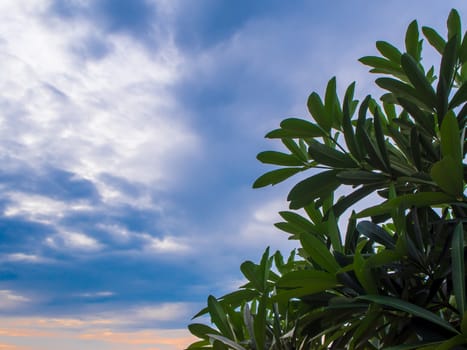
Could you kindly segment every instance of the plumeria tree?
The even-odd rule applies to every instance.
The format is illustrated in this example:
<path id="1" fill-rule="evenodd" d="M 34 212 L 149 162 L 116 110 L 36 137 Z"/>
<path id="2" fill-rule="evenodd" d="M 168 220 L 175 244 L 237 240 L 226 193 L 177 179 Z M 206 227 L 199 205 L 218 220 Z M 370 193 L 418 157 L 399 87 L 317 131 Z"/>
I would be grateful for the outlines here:
<path id="1" fill-rule="evenodd" d="M 288 196 L 290 211 L 279 212 L 284 221 L 275 225 L 299 243 L 298 258 L 293 254 L 285 263 L 279 251 L 272 255 L 266 250 L 259 264 L 246 262 L 240 267 L 248 282 L 238 290 L 219 298 L 208 297 L 208 306 L 197 315 L 210 314 L 213 326 L 193 323 L 188 329 L 201 339 L 188 348 L 197 349 L 467 349 L 467 305 L 465 263 L 465 236 L 467 229 L 466 165 L 467 65 L 467 35 L 463 35 L 459 13 L 452 9 L 447 21 L 447 35 L 443 36 L 430 27 L 419 27 L 415 20 L 408 26 L 403 50 L 383 41 L 375 43 L 380 55 L 363 57 L 359 60 L 379 76 L 375 82 L 385 92 L 378 100 L 368 96 L 359 101 L 354 98 L 355 83 L 350 84 L 341 100 L 336 91 L 336 78 L 330 80 L 322 97 L 312 92 L 307 102 L 311 119 L 288 118 L 282 121 L 279 128 L 268 133 L 265 137 L 282 142 L 285 152 L 265 151 L 257 156 L 261 162 L 278 166 L 257 179 L 253 186 L 257 188 L 277 184 L 299 173 L 310 174 L 292 188 Z M 424 67 L 421 54 L 426 42 L 440 54 L 439 67 Z M 340 230 L 339 219 L 351 211 L 344 233 Z M 355 213 L 355 203 L 368 206 Z M 337 198 L 336 190 L 346 194 Z"/>

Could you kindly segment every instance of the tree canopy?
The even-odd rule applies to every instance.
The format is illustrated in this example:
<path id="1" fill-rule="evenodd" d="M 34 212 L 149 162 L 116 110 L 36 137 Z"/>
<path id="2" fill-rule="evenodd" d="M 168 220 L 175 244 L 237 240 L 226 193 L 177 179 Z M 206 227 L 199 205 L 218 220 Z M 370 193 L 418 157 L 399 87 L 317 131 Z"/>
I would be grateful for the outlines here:
<path id="1" fill-rule="evenodd" d="M 404 48 L 400 49 L 384 41 L 377 41 L 378 56 L 366 56 L 359 60 L 379 76 L 375 83 L 386 92 L 377 100 L 369 95 L 359 101 L 354 97 L 355 83 L 350 84 L 341 99 L 337 94 L 335 77 L 330 80 L 323 95 L 313 92 L 306 101 L 311 119 L 287 118 L 265 136 L 283 143 L 285 152 L 267 151 L 257 154 L 258 161 L 279 167 L 259 177 L 254 183 L 255 188 L 277 184 L 297 174 L 306 172 L 310 175 L 297 183 L 288 193 L 290 211 L 279 212 L 284 221 L 274 224 L 299 243 L 298 255 L 294 250 L 286 260 L 280 252 L 271 253 L 267 248 L 258 264 L 247 260 L 240 266 L 247 283 L 235 291 L 219 298 L 209 296 L 206 307 L 194 317 L 209 314 L 213 325 L 194 323 L 188 329 L 201 340 L 190 345 L 189 349 L 278 349 L 442 349 L 467 348 L 467 306 L 465 262 L 465 236 L 467 229 L 466 165 L 467 67 L 467 35 L 462 33 L 460 15 L 452 9 L 447 20 L 447 37 L 428 27 L 420 27 L 415 20 L 407 28 Z M 426 42 L 440 54 L 439 67 L 424 67 L 421 53 Z M 345 232 L 341 232 L 340 217 L 352 210 Z M 379 197 L 381 203 L 375 204 L 364 199 Z M 355 213 L 356 203 L 368 206 Z M 342 188 L 345 194 L 337 198 L 336 192 Z"/>

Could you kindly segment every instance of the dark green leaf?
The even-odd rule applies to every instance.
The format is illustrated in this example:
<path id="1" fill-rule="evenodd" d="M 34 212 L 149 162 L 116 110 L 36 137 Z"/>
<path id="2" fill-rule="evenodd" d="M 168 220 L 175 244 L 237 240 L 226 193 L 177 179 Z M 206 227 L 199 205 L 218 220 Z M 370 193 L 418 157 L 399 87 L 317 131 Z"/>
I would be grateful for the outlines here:
<path id="1" fill-rule="evenodd" d="M 322 197 L 326 197 L 333 193 L 335 189 L 339 186 L 339 182 L 336 177 L 336 176 L 339 171 L 333 170 L 328 170 L 310 177 L 300 182 L 292 188 L 288 195 L 287 200 L 291 202 L 289 207 L 292 209 L 299 209 L 311 203 L 316 199 Z"/>
<path id="2" fill-rule="evenodd" d="M 284 168 L 282 169 L 277 169 L 266 173 L 258 178 L 254 183 L 252 188 L 257 188 L 264 187 L 270 185 L 274 185 L 283 181 L 303 170 L 302 168 Z"/>
<path id="3" fill-rule="evenodd" d="M 377 294 L 377 286 L 376 282 L 371 273 L 371 270 L 366 266 L 366 262 L 362 255 L 361 251 L 367 243 L 366 241 L 361 241 L 358 245 L 354 255 L 353 268 L 356 276 L 359 282 L 363 287 L 366 293 L 373 294 Z"/>
<path id="4" fill-rule="evenodd" d="M 406 209 L 413 206 L 418 207 L 423 207 L 454 202 L 456 198 L 441 192 L 420 192 L 418 193 L 410 194 L 399 196 L 393 199 L 388 200 L 381 204 L 363 210 L 355 215 L 356 218 L 381 215 L 388 213 L 395 209 Z"/>
<path id="5" fill-rule="evenodd" d="M 444 328 L 454 333 L 458 334 L 457 330 L 451 326 L 451 324 L 444 319 L 433 313 L 419 306 L 397 298 L 385 296 L 373 295 L 366 295 L 357 297 L 358 300 L 364 300 L 372 302 L 392 308 L 398 310 L 406 312 L 411 315 L 419 317 Z"/>
<path id="6" fill-rule="evenodd" d="M 455 94 L 452 98 L 449 104 L 449 109 L 452 109 L 467 101 L 467 82 L 464 82 L 461 87 L 457 90 Z"/>
<path id="7" fill-rule="evenodd" d="M 422 27 L 422 31 L 425 36 L 430 44 L 441 54 L 443 54 L 446 43 L 446 42 L 437 32 L 437 31 L 430 27 Z"/>
<path id="8" fill-rule="evenodd" d="M 464 235 L 462 223 L 458 223 L 455 229 L 452 240 L 452 280 L 455 298 L 456 298 L 457 309 L 458 309 L 460 315 L 463 315 L 466 310 L 466 297 L 465 278 L 464 245 Z"/>
<path id="9" fill-rule="evenodd" d="M 462 154 L 462 143 L 460 139 L 460 130 L 455 116 L 453 112 L 446 115 L 440 129 L 441 137 L 441 152 L 443 156 L 450 156 L 457 162 L 462 162 L 463 155 Z"/>
<path id="10" fill-rule="evenodd" d="M 342 125 L 343 129 L 343 135 L 345 139 L 348 148 L 350 152 L 359 162 L 362 158 L 357 142 L 351 120 L 351 114 L 350 107 L 355 86 L 355 82 L 349 86 L 349 87 L 345 95 L 343 105 L 343 121 Z"/>
<path id="11" fill-rule="evenodd" d="M 307 106 L 310 113 L 319 126 L 325 130 L 329 130 L 332 125 L 332 116 L 327 115 L 322 101 L 320 97 L 317 93 L 313 92 L 309 97 L 307 102 Z"/>
<path id="12" fill-rule="evenodd" d="M 420 61 L 421 57 L 421 54 L 419 44 L 419 37 L 418 24 L 416 20 L 413 20 L 409 25 L 406 32 L 405 41 L 406 50 L 416 61 Z"/>
<path id="13" fill-rule="evenodd" d="M 385 182 L 389 181 L 389 176 L 379 173 L 361 170 L 346 170 L 340 172 L 336 175 L 337 179 L 343 184 L 352 185 L 373 184 Z"/>
<path id="14" fill-rule="evenodd" d="M 315 225 L 311 222 L 297 213 L 288 211 L 283 211 L 279 212 L 279 214 L 284 220 L 298 228 L 297 232 L 293 232 L 299 234 L 306 232 L 315 232 L 316 230 L 316 225 Z"/>
<path id="15" fill-rule="evenodd" d="M 448 34 L 448 39 L 450 39 L 455 36 L 457 36 L 458 40 L 460 40 L 462 35 L 461 28 L 461 22 L 460 17 L 458 13 L 455 9 L 452 9 L 449 14 L 447 22 Z"/>
<path id="16" fill-rule="evenodd" d="M 413 163 L 417 168 L 419 171 L 423 171 L 422 166 L 421 160 L 422 160 L 420 148 L 420 139 L 417 128 L 416 127 L 412 127 L 410 135 L 410 141 L 411 147 L 410 149 Z"/>
<path id="17" fill-rule="evenodd" d="M 401 53 L 397 48 L 390 44 L 386 42 L 382 41 L 376 41 L 376 46 L 379 52 L 384 56 L 394 63 L 398 64 L 400 63 Z"/>
<path id="18" fill-rule="evenodd" d="M 467 36 L 465 33 L 461 44 L 459 55 L 459 58 L 461 63 L 465 63 L 467 60 Z M 465 79 L 464 80 L 465 82 Z"/>
<path id="19" fill-rule="evenodd" d="M 455 73 L 457 59 L 458 57 L 457 52 L 458 48 L 457 37 L 453 37 L 447 42 L 442 58 L 440 68 L 439 80 L 437 89 L 438 103 L 437 109 L 439 117 L 439 121 L 442 122 L 442 118 L 443 118 L 447 111 L 448 103 L 447 103 L 451 88 L 452 81 Z"/>
<path id="20" fill-rule="evenodd" d="M 292 154 L 304 162 L 308 162 L 308 158 L 307 154 L 306 149 L 303 150 L 295 141 L 294 139 L 290 138 L 281 138 L 281 141 Z"/>
<path id="21" fill-rule="evenodd" d="M 461 198 L 463 191 L 463 186 L 462 167 L 458 172 L 459 167 L 457 162 L 450 156 L 445 156 L 445 157 L 433 165 L 431 169 L 430 174 L 432 178 L 441 189 L 445 192 L 457 198 Z"/>
<path id="22" fill-rule="evenodd" d="M 219 299 L 220 303 L 223 304 L 227 304 L 233 307 L 236 307 L 240 305 L 245 302 L 251 301 L 251 300 L 259 295 L 258 291 L 257 290 L 247 289 L 240 289 L 225 295 L 220 298 Z"/>
<path id="23" fill-rule="evenodd" d="M 245 348 L 226 337 L 216 334 L 209 334 L 210 338 L 214 339 L 221 342 L 227 346 L 228 348 L 236 350 L 246 350 Z"/>
<path id="24" fill-rule="evenodd" d="M 208 298 L 208 308 L 210 316 L 212 321 L 217 327 L 222 334 L 233 340 L 234 336 L 225 312 L 221 304 L 217 300 L 214 296 L 210 295 Z"/>
<path id="25" fill-rule="evenodd" d="M 266 327 L 266 305 L 268 301 L 269 296 L 265 292 L 259 301 L 257 313 L 254 318 L 253 326 L 255 338 L 256 348 L 259 349 L 265 349 Z"/>
<path id="26" fill-rule="evenodd" d="M 338 225 L 338 222 L 335 216 L 332 208 L 327 212 L 327 217 L 328 217 L 326 222 L 327 226 L 326 235 L 329 238 L 333 252 L 343 252 L 342 240 Z"/>
<path id="27" fill-rule="evenodd" d="M 357 229 L 361 234 L 378 243 L 383 245 L 389 249 L 394 249 L 396 244 L 395 239 L 385 230 L 379 226 L 369 221 L 362 221 L 357 224 Z"/>
<path id="28" fill-rule="evenodd" d="M 219 334 L 218 331 L 206 325 L 197 323 L 194 323 L 187 326 L 190 332 L 194 335 L 199 338 L 205 339 L 209 339 L 208 333 L 209 334 Z"/>
<path id="29" fill-rule="evenodd" d="M 328 118 L 332 118 L 332 124 L 336 129 L 340 129 L 341 122 L 342 116 L 342 112 L 340 108 L 340 103 L 337 94 L 336 82 L 336 78 L 334 77 L 330 79 L 327 85 L 325 95 L 325 102 L 324 107 Z"/>
<path id="30" fill-rule="evenodd" d="M 321 128 L 316 125 L 309 122 L 305 120 L 296 118 L 289 118 L 284 120 L 280 124 L 281 128 L 285 130 L 293 136 L 288 136 L 294 138 L 312 138 L 324 136 L 325 134 Z"/>
<path id="31" fill-rule="evenodd" d="M 400 67 L 400 64 L 394 62 L 387 59 L 375 56 L 366 56 L 359 59 L 360 62 L 365 65 L 377 68 L 378 69 L 386 70 L 400 73 L 404 73 L 403 72 Z"/>
<path id="32" fill-rule="evenodd" d="M 386 147 L 383 129 L 382 122 L 382 118 L 378 109 L 376 109 L 374 115 L 374 127 L 375 135 L 377 143 L 376 144 L 378 148 L 378 152 L 381 156 L 382 163 L 383 163 L 386 171 L 389 172 L 390 170 L 390 165 L 389 156 Z"/>
<path id="33" fill-rule="evenodd" d="M 334 212 L 336 217 L 340 217 L 347 209 L 362 199 L 374 192 L 379 186 L 366 185 L 361 187 L 353 192 L 347 195 L 340 198 L 333 207 L 332 209 Z"/>
<path id="34" fill-rule="evenodd" d="M 309 140 L 309 148 L 308 150 L 309 156 L 320 164 L 329 166 L 335 168 L 352 168 L 357 166 L 353 159 L 346 154 L 336 150 L 319 142 L 315 140 Z"/>
<path id="35" fill-rule="evenodd" d="M 270 164 L 286 166 L 298 166 L 303 165 L 303 162 L 294 155 L 273 151 L 265 151 L 258 154 L 257 157 L 258 160 L 263 163 Z"/>
<path id="36" fill-rule="evenodd" d="M 423 98 L 424 103 L 429 106 L 431 102 L 436 100 L 436 94 L 430 83 L 426 78 L 424 74 L 420 69 L 416 61 L 411 56 L 407 54 L 403 54 L 401 58 L 401 65 L 410 81 L 414 87 L 420 94 Z"/>
<path id="37" fill-rule="evenodd" d="M 323 285 L 330 286 L 336 285 L 337 281 L 335 275 L 325 271 L 313 270 L 295 270 L 297 271 L 292 271 L 286 274 L 278 281 L 277 286 L 280 288 L 295 288 L 306 287 L 315 283 L 324 282 Z"/>
<path id="38" fill-rule="evenodd" d="M 334 274 L 341 268 L 337 262 L 334 257 L 328 249 L 326 245 L 312 234 L 305 234 L 300 236 L 300 241 L 303 248 L 311 259 L 324 269 L 330 273 Z"/>
<path id="39" fill-rule="evenodd" d="M 421 104 L 426 109 L 433 109 L 436 103 L 436 100 L 429 101 L 419 92 L 412 87 L 400 81 L 390 78 L 379 78 L 375 81 L 378 86 L 391 92 L 397 97 L 401 97 L 411 101 L 417 104 Z"/>

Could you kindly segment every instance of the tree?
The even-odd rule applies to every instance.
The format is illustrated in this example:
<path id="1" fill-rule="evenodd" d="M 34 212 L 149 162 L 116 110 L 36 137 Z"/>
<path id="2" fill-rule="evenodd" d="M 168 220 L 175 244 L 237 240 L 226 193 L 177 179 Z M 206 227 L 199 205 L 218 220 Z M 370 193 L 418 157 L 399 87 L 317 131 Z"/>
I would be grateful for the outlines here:
<path id="1" fill-rule="evenodd" d="M 204 340 L 190 345 L 191 349 L 467 349 L 467 315 L 465 259 L 465 236 L 467 229 L 466 165 L 467 65 L 467 35 L 462 36 L 461 21 L 458 12 L 453 9 L 448 16 L 446 40 L 431 27 L 421 27 L 425 39 L 441 56 L 439 67 L 425 68 L 422 63 L 423 42 L 416 20 L 407 27 L 404 53 L 387 42 L 379 41 L 375 45 L 381 55 L 360 58 L 362 63 L 371 67 L 370 72 L 381 75 L 375 83 L 385 91 L 378 102 L 369 95 L 360 102 L 354 98 L 355 82 L 348 87 L 341 103 L 336 92 L 336 78 L 329 80 L 323 99 L 316 93 L 311 94 L 307 103 L 312 120 L 290 118 L 282 121 L 279 128 L 268 133 L 267 138 L 280 140 L 289 153 L 266 151 L 257 155 L 260 162 L 281 166 L 257 178 L 254 188 L 277 184 L 298 173 L 309 171 L 312 175 L 298 183 L 289 192 L 290 211 L 280 212 L 283 221 L 275 225 L 300 243 L 299 260 L 291 257 L 285 265 L 277 252 L 271 259 L 267 249 L 259 265 L 247 261 L 240 268 L 249 282 L 239 290 L 218 299 L 210 296 L 207 308 L 199 313 L 208 313 L 217 330 L 198 324 L 190 325 L 191 332 Z M 382 202 L 350 215 L 345 235 L 340 232 L 338 221 L 341 215 L 369 196 L 378 196 Z M 336 199 L 335 191 L 346 188 L 346 195 Z M 277 273 L 270 267 L 275 259 Z"/>

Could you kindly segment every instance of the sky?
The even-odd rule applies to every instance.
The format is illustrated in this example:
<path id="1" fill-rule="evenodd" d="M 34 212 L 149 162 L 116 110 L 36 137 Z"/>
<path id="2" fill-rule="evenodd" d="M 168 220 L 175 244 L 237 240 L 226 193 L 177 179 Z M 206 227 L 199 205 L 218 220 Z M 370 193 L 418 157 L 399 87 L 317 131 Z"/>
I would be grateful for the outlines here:
<path id="1" fill-rule="evenodd" d="M 279 220 L 277 212 L 287 208 L 286 195 L 296 179 L 274 187 L 252 190 L 253 180 L 271 168 L 259 163 L 254 156 L 262 151 L 281 147 L 263 137 L 286 117 L 307 117 L 306 100 L 311 91 L 322 93 L 328 80 L 336 75 L 340 92 L 357 80 L 357 96 L 382 93 L 373 84 L 374 79 L 357 60 L 363 56 L 376 54 L 375 40 L 387 40 L 402 49 L 405 29 L 414 18 L 445 33 L 445 21 L 451 7 L 467 16 L 467 2 L 459 0 L 432 1 L 294 0 L 0 0 L 0 350 L 73 350 L 78 349 L 173 350 L 182 349 L 193 340 L 185 329 L 192 316 L 204 306 L 208 295 L 220 296 L 243 284 L 239 266 L 246 259 L 258 261 L 266 246 L 288 253 L 296 245 L 272 225 Z M 426 60 L 436 56 L 427 47 Z"/>

